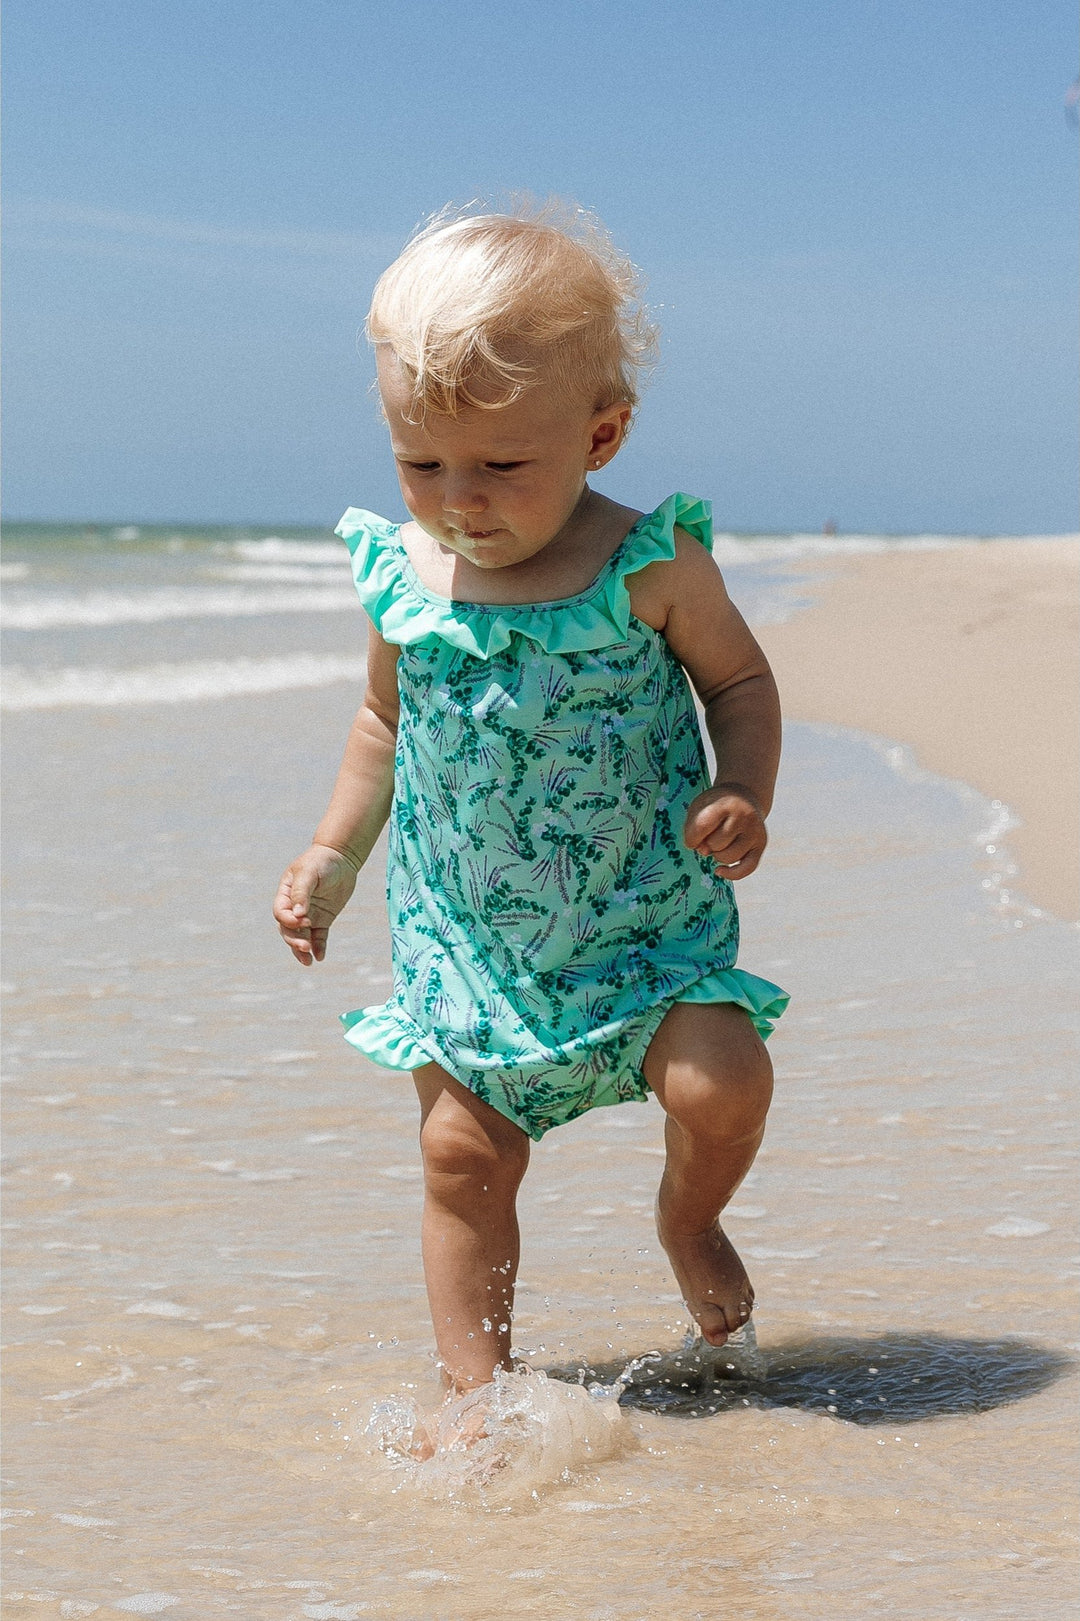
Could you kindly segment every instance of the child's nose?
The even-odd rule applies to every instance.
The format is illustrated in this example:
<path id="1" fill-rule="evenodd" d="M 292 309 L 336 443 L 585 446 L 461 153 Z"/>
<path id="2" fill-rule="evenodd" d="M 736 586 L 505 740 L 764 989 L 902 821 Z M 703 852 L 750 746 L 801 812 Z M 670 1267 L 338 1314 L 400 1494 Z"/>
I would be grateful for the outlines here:
<path id="1" fill-rule="evenodd" d="M 475 487 L 462 482 L 449 485 L 445 488 L 443 496 L 443 505 L 447 515 L 463 517 L 481 512 L 487 507 L 487 498 Z"/>

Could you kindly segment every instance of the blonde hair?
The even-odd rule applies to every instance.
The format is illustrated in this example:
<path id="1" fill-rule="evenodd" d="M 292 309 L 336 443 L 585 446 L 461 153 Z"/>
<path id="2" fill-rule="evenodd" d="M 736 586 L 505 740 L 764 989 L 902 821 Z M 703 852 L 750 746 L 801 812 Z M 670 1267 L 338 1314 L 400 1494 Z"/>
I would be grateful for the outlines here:
<path id="1" fill-rule="evenodd" d="M 588 397 L 595 411 L 623 401 L 636 406 L 638 374 L 653 358 L 656 336 L 641 302 L 639 276 L 631 262 L 616 250 L 599 220 L 585 210 L 552 201 L 541 207 L 522 206 L 511 213 L 441 214 L 416 234 L 376 284 L 365 330 L 372 344 L 390 346 L 412 388 L 411 418 L 421 421 L 426 410 L 453 416 L 462 405 L 494 410 L 509 404 L 540 380 L 566 397 Z"/>

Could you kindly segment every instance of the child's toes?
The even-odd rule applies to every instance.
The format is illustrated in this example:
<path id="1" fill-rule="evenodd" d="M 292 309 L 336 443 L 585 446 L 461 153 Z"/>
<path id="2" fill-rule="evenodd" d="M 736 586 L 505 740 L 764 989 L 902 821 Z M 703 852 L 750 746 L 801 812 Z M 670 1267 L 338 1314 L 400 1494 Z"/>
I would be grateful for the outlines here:
<path id="1" fill-rule="evenodd" d="M 723 1345 L 731 1334 L 738 1332 L 750 1320 L 753 1309 L 753 1298 L 742 1298 L 734 1305 L 706 1304 L 693 1314 L 698 1323 L 703 1338 L 710 1344 L 718 1347 Z"/>
<path id="2" fill-rule="evenodd" d="M 423 1420 L 418 1420 L 412 1432 L 407 1449 L 408 1455 L 417 1461 L 422 1462 L 430 1460 L 435 1454 L 436 1445 L 428 1426 Z"/>
<path id="3" fill-rule="evenodd" d="M 719 1347 L 725 1343 L 731 1331 L 726 1316 L 721 1307 L 711 1304 L 704 1304 L 697 1309 L 689 1308 L 698 1325 L 702 1337 L 708 1344 Z"/>

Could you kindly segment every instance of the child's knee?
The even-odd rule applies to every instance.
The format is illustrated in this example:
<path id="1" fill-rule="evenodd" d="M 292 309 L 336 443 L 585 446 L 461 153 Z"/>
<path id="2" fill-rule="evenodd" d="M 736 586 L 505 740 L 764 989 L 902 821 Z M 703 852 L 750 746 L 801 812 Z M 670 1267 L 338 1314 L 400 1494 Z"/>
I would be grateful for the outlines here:
<path id="1" fill-rule="evenodd" d="M 528 1140 L 524 1133 L 500 1133 L 497 1137 L 486 1131 L 467 1113 L 446 1113 L 437 1109 L 431 1111 L 423 1123 L 420 1138 L 425 1177 L 429 1187 L 438 1184 L 445 1192 L 453 1188 L 478 1196 L 486 1192 L 503 1196 L 515 1192 L 527 1167 L 529 1152 Z"/>
<path id="2" fill-rule="evenodd" d="M 749 1140 L 762 1131 L 772 1098 L 773 1084 L 772 1065 L 765 1047 L 756 1034 L 753 1042 L 740 1043 L 738 1053 L 717 1053 L 714 1063 L 687 1066 L 669 1075 L 664 1100 L 667 1115 L 692 1136 L 731 1142 Z"/>

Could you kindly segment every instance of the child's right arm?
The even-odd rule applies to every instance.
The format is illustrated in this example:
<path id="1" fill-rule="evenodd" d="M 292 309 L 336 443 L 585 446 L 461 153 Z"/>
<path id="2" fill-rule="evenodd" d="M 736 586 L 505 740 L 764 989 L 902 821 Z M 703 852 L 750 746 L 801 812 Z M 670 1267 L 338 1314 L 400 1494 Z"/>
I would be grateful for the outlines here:
<path id="1" fill-rule="evenodd" d="M 385 642 L 372 626 L 369 631 L 368 682 L 364 700 L 352 725 L 333 794 L 308 850 L 292 862 L 282 877 L 272 910 L 281 934 L 297 961 L 306 966 L 325 958 L 328 929 L 352 895 L 358 873 L 373 848 L 388 817 L 393 795 L 394 763 L 399 712 L 396 670 L 399 649 Z"/>

